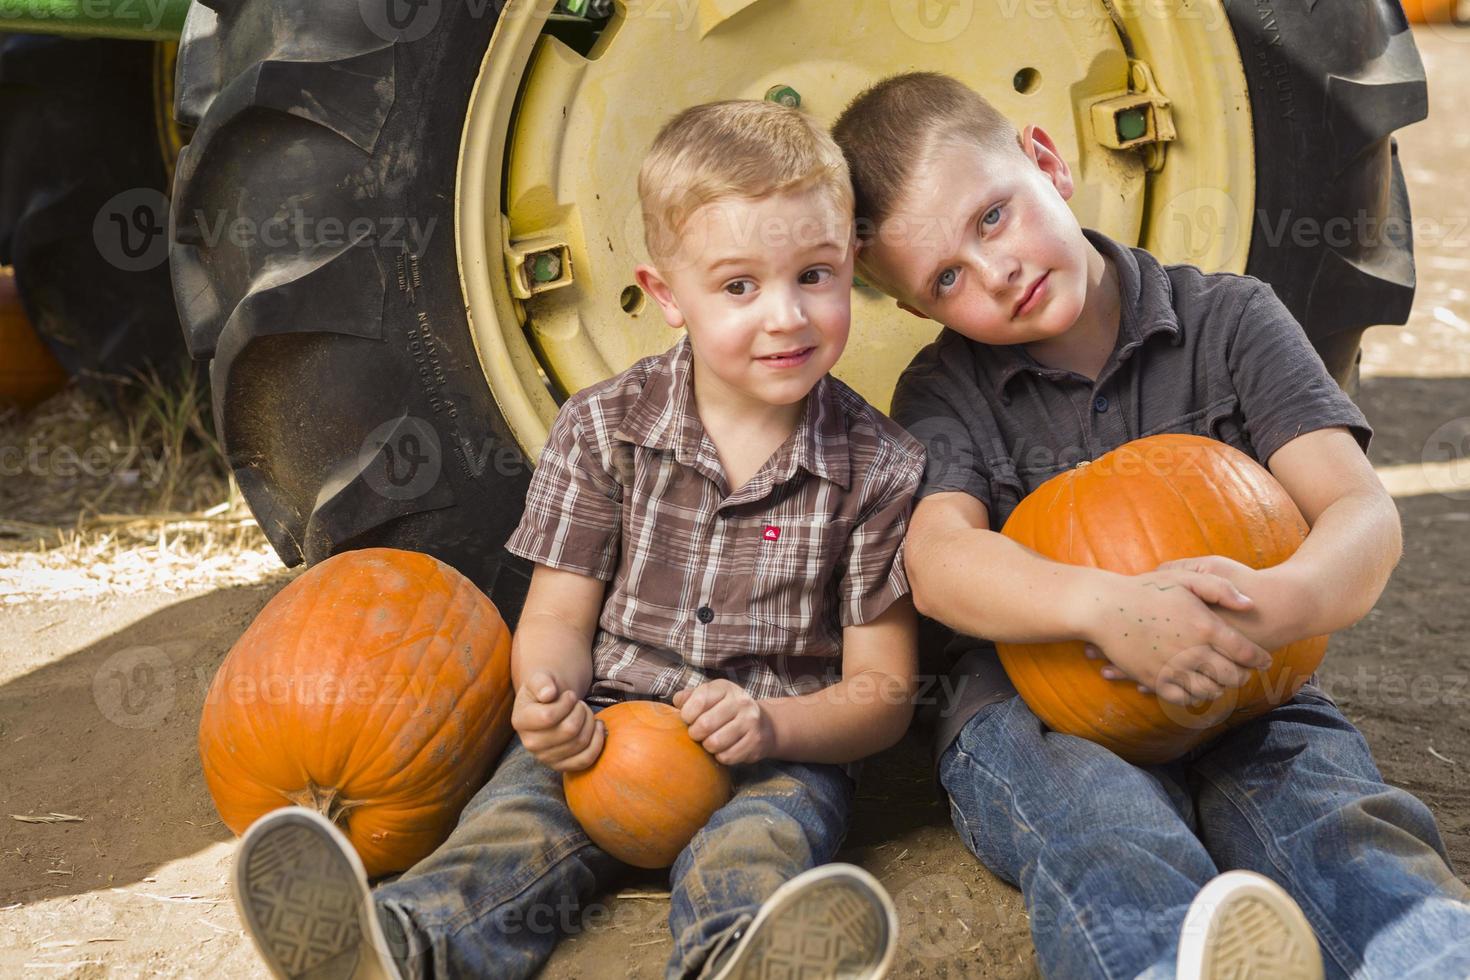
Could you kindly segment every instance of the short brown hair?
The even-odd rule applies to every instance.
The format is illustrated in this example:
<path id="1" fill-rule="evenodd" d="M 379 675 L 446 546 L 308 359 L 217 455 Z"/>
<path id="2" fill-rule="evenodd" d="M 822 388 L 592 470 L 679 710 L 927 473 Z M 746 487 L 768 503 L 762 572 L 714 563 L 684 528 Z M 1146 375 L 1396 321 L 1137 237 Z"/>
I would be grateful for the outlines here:
<path id="1" fill-rule="evenodd" d="M 912 174 L 940 143 L 956 140 L 971 141 L 986 149 L 1001 151 L 1019 148 L 1017 128 L 982 96 L 954 77 L 928 71 L 895 75 L 877 83 L 856 97 L 835 123 L 832 134 L 847 160 L 855 193 L 855 213 L 860 241 L 872 238 L 897 206 Z"/>
<path id="2" fill-rule="evenodd" d="M 655 260 L 673 253 L 688 218 L 699 208 L 718 201 L 733 199 L 759 200 L 772 195 L 816 188 L 828 193 L 834 208 L 842 213 L 845 225 L 853 209 L 853 192 L 844 155 L 829 134 L 815 120 L 799 110 L 768 101 L 734 100 L 699 105 L 682 111 L 662 128 L 640 170 L 638 185 L 648 251 Z"/>

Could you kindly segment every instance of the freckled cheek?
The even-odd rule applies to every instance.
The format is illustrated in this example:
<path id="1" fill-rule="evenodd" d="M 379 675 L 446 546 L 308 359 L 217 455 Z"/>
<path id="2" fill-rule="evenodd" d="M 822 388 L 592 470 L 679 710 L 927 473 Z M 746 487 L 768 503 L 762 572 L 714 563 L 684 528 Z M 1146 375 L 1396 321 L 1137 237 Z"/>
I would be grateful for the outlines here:
<path id="1" fill-rule="evenodd" d="M 958 315 L 979 328 L 1002 326 L 1010 320 L 1010 307 L 1004 307 L 989 294 L 981 290 L 969 289 L 960 302 L 955 304 L 958 309 Z"/>

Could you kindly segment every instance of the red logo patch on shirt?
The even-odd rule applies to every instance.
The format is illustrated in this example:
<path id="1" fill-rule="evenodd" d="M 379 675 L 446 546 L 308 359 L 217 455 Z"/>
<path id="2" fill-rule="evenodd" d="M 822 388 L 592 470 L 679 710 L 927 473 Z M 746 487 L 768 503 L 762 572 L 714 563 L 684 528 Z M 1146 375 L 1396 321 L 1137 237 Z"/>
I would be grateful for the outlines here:
<path id="1" fill-rule="evenodd" d="M 763 539 L 766 541 L 774 542 L 779 540 L 781 532 L 780 528 L 772 525 L 766 525 L 763 534 Z"/>

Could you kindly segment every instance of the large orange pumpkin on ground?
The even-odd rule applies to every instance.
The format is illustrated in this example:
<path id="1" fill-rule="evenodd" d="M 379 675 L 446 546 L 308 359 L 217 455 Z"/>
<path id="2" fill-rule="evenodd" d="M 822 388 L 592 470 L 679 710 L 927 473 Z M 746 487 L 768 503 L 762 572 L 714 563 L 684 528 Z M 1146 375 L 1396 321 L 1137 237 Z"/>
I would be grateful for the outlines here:
<path id="1" fill-rule="evenodd" d="M 67 381 L 66 372 L 34 329 L 23 308 L 12 271 L 7 268 L 0 270 L 0 407 L 13 406 L 29 409 L 62 389 Z"/>
<path id="2" fill-rule="evenodd" d="M 444 842 L 464 806 L 484 782 L 511 735 L 510 634 L 492 602 L 458 571 L 426 554 L 379 548 L 344 552 L 313 567 L 272 598 L 226 656 L 210 688 L 201 721 L 199 747 L 205 778 L 223 822 L 239 835 L 263 813 L 294 803 L 317 809 L 347 833 L 371 877 L 404 870 Z"/>
<path id="3" fill-rule="evenodd" d="M 628 701 L 610 706 L 597 714 L 606 726 L 605 747 L 589 769 L 564 774 L 564 791 L 569 806 L 590 839 L 609 854 L 633 866 L 650 869 L 667 868 L 716 810 L 731 798 L 730 772 L 690 737 L 677 709 L 661 702 Z"/>
<path id="4" fill-rule="evenodd" d="M 1129 574 L 1149 572 L 1165 561 L 1220 554 L 1260 570 L 1289 559 L 1305 539 L 1308 528 L 1292 499 L 1263 466 L 1227 444 L 1197 436 L 1172 434 L 1143 438 L 1047 481 L 1018 505 L 1004 525 L 1003 534 L 1053 560 Z M 1098 662 L 1086 659 L 1081 642 L 1042 644 L 997 644 L 1003 666 L 1028 706 L 1053 730 L 1089 738 L 1137 765 L 1170 761 L 1226 729 L 1290 699 L 1324 659 L 1327 636 L 1298 641 L 1273 653 L 1273 664 L 1242 687 L 1194 709 L 1171 705 L 1128 684 L 1102 679 Z"/>

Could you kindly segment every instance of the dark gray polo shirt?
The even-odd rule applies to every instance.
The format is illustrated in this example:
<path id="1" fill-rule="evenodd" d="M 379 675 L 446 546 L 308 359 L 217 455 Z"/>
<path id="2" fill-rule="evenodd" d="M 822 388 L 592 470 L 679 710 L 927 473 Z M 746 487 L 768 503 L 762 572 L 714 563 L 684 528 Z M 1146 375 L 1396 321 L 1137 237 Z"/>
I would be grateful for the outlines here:
<path id="1" fill-rule="evenodd" d="M 1163 266 L 1146 251 L 1128 248 L 1099 233 L 1085 229 L 1086 238 L 1115 266 L 1121 290 L 1121 324 L 1115 349 L 1095 381 L 1077 373 L 1043 367 L 1023 346 L 984 346 L 947 329 L 917 355 L 897 382 L 891 416 L 924 444 L 929 456 L 918 496 L 961 490 L 986 504 L 992 529 L 1000 529 L 1021 499 L 1055 474 L 1096 458 L 1129 441 L 1161 433 L 1191 433 L 1224 441 L 1264 464 L 1282 446 L 1302 433 L 1338 426 L 1347 427 L 1366 451 L 1372 433 L 1362 413 L 1333 381 L 1299 325 L 1267 284 L 1251 277 L 1225 273 L 1206 274 L 1189 265 Z M 989 641 L 950 633 L 944 662 L 949 684 L 937 685 L 936 758 L 979 708 L 1015 694 Z"/>

